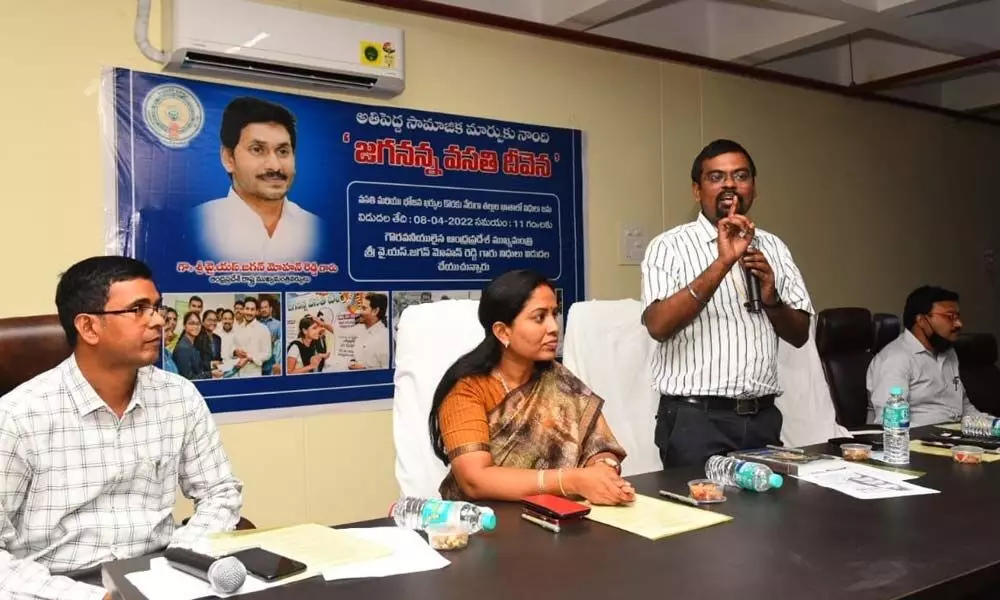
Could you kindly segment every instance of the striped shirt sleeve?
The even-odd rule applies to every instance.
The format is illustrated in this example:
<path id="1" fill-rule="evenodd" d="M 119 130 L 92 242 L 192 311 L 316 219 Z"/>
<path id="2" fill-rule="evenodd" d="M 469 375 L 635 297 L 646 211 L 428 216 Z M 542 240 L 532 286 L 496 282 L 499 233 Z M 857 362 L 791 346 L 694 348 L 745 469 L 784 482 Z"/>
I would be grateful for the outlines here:
<path id="1" fill-rule="evenodd" d="M 656 238 L 647 246 L 641 266 L 641 302 L 644 310 L 655 301 L 665 299 L 680 289 L 681 283 L 676 279 L 674 266 L 676 255 L 667 239 L 661 235 Z"/>
<path id="2" fill-rule="evenodd" d="M 801 273 L 794 261 L 788 247 L 775 236 L 770 236 L 771 246 L 774 252 L 773 256 L 767 256 L 768 260 L 776 274 L 776 287 L 780 299 L 788 305 L 795 309 L 805 311 L 811 315 L 815 313 Z"/>

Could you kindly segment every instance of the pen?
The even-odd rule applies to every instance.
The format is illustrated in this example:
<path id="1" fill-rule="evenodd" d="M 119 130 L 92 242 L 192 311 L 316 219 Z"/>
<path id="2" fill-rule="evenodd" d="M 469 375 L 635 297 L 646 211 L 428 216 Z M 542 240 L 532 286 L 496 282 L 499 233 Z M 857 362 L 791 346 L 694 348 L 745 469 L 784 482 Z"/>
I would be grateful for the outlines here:
<path id="1" fill-rule="evenodd" d="M 686 503 L 693 506 L 697 506 L 700 504 L 697 500 L 671 492 L 664 490 L 659 490 L 659 494 L 666 497 L 682 502 Z"/>
<path id="2" fill-rule="evenodd" d="M 774 450 L 783 451 L 798 454 L 805 454 L 804 450 L 796 448 L 779 446 L 775 445 L 767 445 L 766 448 Z"/>
<path id="3" fill-rule="evenodd" d="M 553 525 L 560 526 L 561 524 L 559 520 L 543 514 L 540 514 L 527 508 L 522 511 L 526 515 Z"/>
<path id="4" fill-rule="evenodd" d="M 522 519 L 526 520 L 555 533 L 559 533 L 560 529 L 559 525 L 553 524 L 532 516 L 522 513 L 521 515 Z"/>

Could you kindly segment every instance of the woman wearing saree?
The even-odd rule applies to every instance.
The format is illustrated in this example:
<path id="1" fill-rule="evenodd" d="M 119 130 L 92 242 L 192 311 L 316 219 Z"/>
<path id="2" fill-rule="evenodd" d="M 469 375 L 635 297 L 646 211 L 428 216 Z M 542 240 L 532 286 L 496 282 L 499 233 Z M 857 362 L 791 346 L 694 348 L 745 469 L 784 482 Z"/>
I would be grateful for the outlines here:
<path id="1" fill-rule="evenodd" d="M 539 493 L 582 497 L 595 504 L 626 504 L 634 500 L 634 489 L 619 475 L 625 452 L 611 432 L 600 410 L 604 402 L 555 359 L 559 335 L 556 318 L 559 308 L 552 284 L 544 277 L 530 270 L 506 272 L 489 283 L 481 296 L 478 314 L 487 336 L 475 349 L 458 359 L 444 375 L 434 395 L 429 421 L 430 433 L 436 455 L 451 469 L 439 488 L 443 499 L 516 500 Z"/>

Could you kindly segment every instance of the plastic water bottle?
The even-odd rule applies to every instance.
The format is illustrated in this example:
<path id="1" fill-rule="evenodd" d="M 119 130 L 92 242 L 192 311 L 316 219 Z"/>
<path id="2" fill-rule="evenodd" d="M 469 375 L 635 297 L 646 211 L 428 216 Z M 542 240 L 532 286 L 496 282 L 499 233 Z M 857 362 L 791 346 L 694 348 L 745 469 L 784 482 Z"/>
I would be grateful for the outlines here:
<path id="1" fill-rule="evenodd" d="M 883 429 L 884 461 L 889 464 L 904 465 L 910 462 L 909 442 L 910 414 L 909 405 L 902 392 L 901 387 L 893 387 L 890 391 L 890 397 L 884 408 L 882 417 Z"/>
<path id="2" fill-rule="evenodd" d="M 961 424 L 961 429 L 963 436 L 976 437 L 1000 437 L 1000 419 L 987 414 L 982 414 L 978 415 L 971 415 L 963 417 Z"/>
<path id="3" fill-rule="evenodd" d="M 709 458 L 705 466 L 707 478 L 719 484 L 732 486 L 759 492 L 763 492 L 773 488 L 780 488 L 784 482 L 781 475 L 774 473 L 767 465 L 725 456 L 716 455 Z"/>
<path id="4" fill-rule="evenodd" d="M 496 515 L 492 509 L 475 505 L 468 502 L 418 498 L 404 496 L 390 507 L 389 516 L 393 518 L 397 526 L 417 530 L 424 530 L 432 526 L 444 526 L 456 527 L 469 534 L 475 533 L 481 530 L 490 531 L 496 528 Z"/>

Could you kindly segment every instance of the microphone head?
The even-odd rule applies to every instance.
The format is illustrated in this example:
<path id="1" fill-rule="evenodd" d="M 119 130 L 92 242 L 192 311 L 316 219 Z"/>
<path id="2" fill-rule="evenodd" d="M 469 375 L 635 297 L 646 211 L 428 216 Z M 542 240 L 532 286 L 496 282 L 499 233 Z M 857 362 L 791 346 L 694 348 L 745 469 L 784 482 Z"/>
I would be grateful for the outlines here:
<path id="1" fill-rule="evenodd" d="M 246 568 L 238 558 L 230 556 L 215 560 L 210 566 L 207 572 L 208 581 L 212 587 L 216 592 L 229 594 L 235 592 L 241 588 L 245 581 L 247 574 Z"/>

